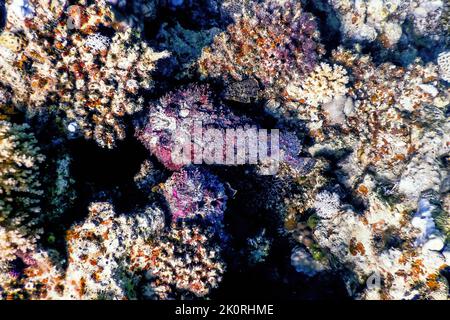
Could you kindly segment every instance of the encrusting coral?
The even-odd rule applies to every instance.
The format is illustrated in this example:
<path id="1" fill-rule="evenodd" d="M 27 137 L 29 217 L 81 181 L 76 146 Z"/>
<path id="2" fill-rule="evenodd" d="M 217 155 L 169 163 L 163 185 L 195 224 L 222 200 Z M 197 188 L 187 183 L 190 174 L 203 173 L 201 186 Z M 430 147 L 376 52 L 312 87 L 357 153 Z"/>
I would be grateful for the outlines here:
<path id="1" fill-rule="evenodd" d="M 377 40 L 387 47 L 392 47 L 398 43 L 402 35 L 402 29 L 403 25 L 407 19 L 411 20 L 416 34 L 423 36 L 438 36 L 442 33 L 443 25 L 441 21 L 444 11 L 444 1 L 438 0 L 371 0 L 367 1 L 349 0 L 327 0 L 337 12 L 341 21 L 341 28 L 345 37 L 358 41 L 373 41 Z"/>

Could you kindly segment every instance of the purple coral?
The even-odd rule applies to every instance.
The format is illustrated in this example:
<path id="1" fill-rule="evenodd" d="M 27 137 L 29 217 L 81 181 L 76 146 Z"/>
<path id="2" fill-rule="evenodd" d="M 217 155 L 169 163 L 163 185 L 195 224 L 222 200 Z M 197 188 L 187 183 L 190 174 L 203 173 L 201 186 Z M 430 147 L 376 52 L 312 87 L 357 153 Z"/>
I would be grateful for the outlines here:
<path id="1" fill-rule="evenodd" d="M 281 161 L 300 173 L 304 174 L 310 171 L 313 167 L 315 163 L 315 159 L 300 156 L 300 152 L 302 151 L 302 143 L 294 133 L 290 132 L 280 134 Z"/>
<path id="2" fill-rule="evenodd" d="M 299 77 L 312 71 L 323 49 L 319 42 L 319 32 L 315 21 L 312 15 L 303 11 L 299 2 L 290 0 L 281 2 L 273 1 L 267 1 L 263 3 L 254 4 L 250 10 L 237 19 L 236 23 L 230 26 L 227 31 L 215 37 L 214 42 L 211 47 L 205 49 L 199 62 L 200 72 L 208 76 L 230 78 L 239 81 L 251 76 L 257 77 L 265 86 L 283 88 L 292 78 Z"/>
<path id="3" fill-rule="evenodd" d="M 171 178 L 164 184 L 163 192 L 172 214 L 172 221 L 176 221 L 194 218 L 200 215 L 204 220 L 208 220 L 214 224 L 221 224 L 223 219 L 223 214 L 226 208 L 227 196 L 223 185 L 216 176 L 204 170 L 194 167 L 189 167 L 173 174 Z"/>
<path id="4" fill-rule="evenodd" d="M 281 166 L 289 169 L 297 174 L 303 175 L 309 173 L 314 166 L 315 162 L 313 158 L 301 156 L 300 154 L 302 150 L 302 143 L 294 132 L 280 132 L 279 137 L 278 145 L 275 150 L 272 140 L 271 145 L 271 149 L 270 156 L 261 158 L 258 165 L 259 173 L 265 175 L 272 175 L 277 173 Z"/>
<path id="5" fill-rule="evenodd" d="M 240 118 L 234 115 L 227 107 L 220 105 L 214 105 L 211 98 L 208 86 L 200 86 L 192 85 L 185 88 L 174 91 L 161 98 L 157 103 L 151 104 L 149 110 L 148 121 L 144 128 L 137 133 L 137 137 L 146 147 L 167 169 L 177 171 L 185 165 L 173 162 L 172 152 L 176 149 L 176 144 L 181 142 L 177 138 L 182 132 L 188 137 L 194 138 L 194 125 L 199 124 L 203 130 L 212 127 L 220 129 L 239 126 L 245 124 L 247 121 L 245 117 Z M 194 144 L 197 141 L 188 141 Z"/>

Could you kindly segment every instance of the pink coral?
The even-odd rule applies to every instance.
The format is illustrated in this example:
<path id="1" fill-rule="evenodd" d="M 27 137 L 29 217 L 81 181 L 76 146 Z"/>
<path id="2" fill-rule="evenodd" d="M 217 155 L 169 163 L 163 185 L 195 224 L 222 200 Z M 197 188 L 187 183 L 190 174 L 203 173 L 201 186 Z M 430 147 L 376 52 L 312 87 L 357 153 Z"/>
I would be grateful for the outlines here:
<path id="1" fill-rule="evenodd" d="M 222 221 L 224 212 L 226 207 L 227 197 L 223 184 L 219 181 L 217 177 L 204 170 L 199 169 L 196 167 L 189 167 L 173 174 L 171 178 L 164 184 L 163 192 L 172 214 L 172 220 L 175 221 L 182 219 L 194 218 L 198 216 L 211 221 Z"/>
<path id="2" fill-rule="evenodd" d="M 137 135 L 139 139 L 160 162 L 169 170 L 178 170 L 182 168 L 184 164 L 173 163 L 172 154 L 178 142 L 177 138 L 183 132 L 192 139 L 194 135 L 194 124 L 200 124 L 203 130 L 210 127 L 222 129 L 232 127 L 241 126 L 249 122 L 244 116 L 240 118 L 234 115 L 226 106 L 214 104 L 209 90 L 208 86 L 200 86 L 192 85 L 185 88 L 174 91 L 164 96 L 156 103 L 150 105 L 148 120 L 143 130 L 138 131 Z"/>

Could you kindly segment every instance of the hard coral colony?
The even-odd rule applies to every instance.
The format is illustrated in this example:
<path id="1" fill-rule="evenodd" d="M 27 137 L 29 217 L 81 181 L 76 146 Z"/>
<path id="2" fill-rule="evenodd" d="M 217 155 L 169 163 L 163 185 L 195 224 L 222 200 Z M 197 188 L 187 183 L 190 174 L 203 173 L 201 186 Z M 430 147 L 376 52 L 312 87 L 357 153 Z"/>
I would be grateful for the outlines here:
<path id="1" fill-rule="evenodd" d="M 239 296 L 242 279 L 255 279 L 286 299 L 327 297 L 327 291 L 340 298 L 388 300 L 401 299 L 449 300 L 450 242 L 449 114 L 450 92 L 449 5 L 443 0 L 318 0 L 105 1 L 75 0 L 6 0 L 0 23 L 0 299 L 204 299 Z M 219 132 L 237 128 L 278 129 L 280 158 L 245 164 L 177 163 L 173 158 L 181 137 L 189 137 L 194 121 Z M 252 295 L 266 298 L 266 293 L 249 286 Z M 196 146 L 202 150 L 213 142 L 206 139 Z M 275 165 L 277 169 L 268 175 L 263 173 Z"/>

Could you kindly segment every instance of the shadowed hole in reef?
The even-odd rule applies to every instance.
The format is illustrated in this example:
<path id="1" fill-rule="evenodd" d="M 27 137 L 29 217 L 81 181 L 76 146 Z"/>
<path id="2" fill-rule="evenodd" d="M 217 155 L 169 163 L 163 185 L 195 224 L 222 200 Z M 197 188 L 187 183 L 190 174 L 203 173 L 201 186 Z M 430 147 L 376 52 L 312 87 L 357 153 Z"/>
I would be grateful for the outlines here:
<path id="1" fill-rule="evenodd" d="M 134 177 L 138 172 L 143 161 L 149 157 L 148 151 L 131 135 L 128 135 L 126 139 L 118 142 L 116 147 L 111 150 L 100 148 L 94 141 L 76 140 L 71 142 L 70 148 L 72 152 L 73 158 L 72 174 L 76 182 L 77 198 L 75 209 L 79 211 L 74 213 L 70 220 L 80 220 L 86 215 L 88 206 L 92 201 L 107 201 L 114 198 L 113 205 L 118 213 L 133 211 L 146 205 L 148 200 L 146 195 L 138 189 L 134 182 Z"/>
<path id="2" fill-rule="evenodd" d="M 292 245 L 288 236 L 280 234 L 279 230 L 283 225 L 283 217 L 264 208 L 261 202 L 261 195 L 268 192 L 262 189 L 266 187 L 276 178 L 268 176 L 255 179 L 251 166 L 233 167 L 212 166 L 208 168 L 223 181 L 227 181 L 232 189 L 238 190 L 235 196 L 228 201 L 224 220 L 227 232 L 230 236 L 228 247 L 224 250 L 223 257 L 227 264 L 227 268 L 220 286 L 211 292 L 210 299 L 226 299 L 230 297 L 241 299 L 322 299 L 348 299 L 348 295 L 343 282 L 340 277 L 329 273 L 322 273 L 310 278 L 296 271 L 291 265 L 290 260 Z M 269 254 L 264 262 L 253 264 L 248 262 L 247 240 L 256 236 L 263 228 L 267 237 L 273 241 Z"/>
<path id="3" fill-rule="evenodd" d="M 266 261 L 257 265 L 244 268 L 240 268 L 227 266 L 227 271 L 224 276 L 223 280 L 218 289 L 213 292 L 210 298 L 215 299 L 226 299 L 230 297 L 237 299 L 297 300 L 315 300 L 313 299 L 344 300 L 349 299 L 344 283 L 338 276 L 328 273 L 322 273 L 310 278 L 296 271 L 290 264 L 290 258 L 289 244 L 284 241 L 275 241 L 270 254 Z"/>

